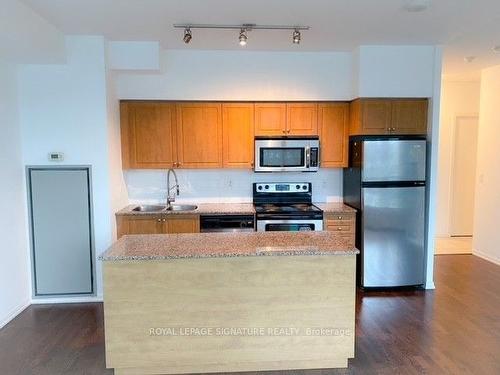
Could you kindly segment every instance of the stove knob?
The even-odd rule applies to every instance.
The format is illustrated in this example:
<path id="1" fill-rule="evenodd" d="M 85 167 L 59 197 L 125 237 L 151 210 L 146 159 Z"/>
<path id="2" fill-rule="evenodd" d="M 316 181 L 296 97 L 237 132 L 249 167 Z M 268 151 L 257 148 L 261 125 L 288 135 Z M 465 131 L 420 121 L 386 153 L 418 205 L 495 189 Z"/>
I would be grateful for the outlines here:
<path id="1" fill-rule="evenodd" d="M 258 187 L 258 190 L 262 190 L 262 186 L 260 184 Z"/>
<path id="2" fill-rule="evenodd" d="M 269 185 L 265 185 L 265 189 L 269 189 Z"/>
<path id="3" fill-rule="evenodd" d="M 304 185 L 302 186 L 303 190 L 307 190 L 307 185 Z"/>
<path id="4" fill-rule="evenodd" d="M 296 189 L 299 190 L 300 189 L 300 185 L 296 185 Z"/>

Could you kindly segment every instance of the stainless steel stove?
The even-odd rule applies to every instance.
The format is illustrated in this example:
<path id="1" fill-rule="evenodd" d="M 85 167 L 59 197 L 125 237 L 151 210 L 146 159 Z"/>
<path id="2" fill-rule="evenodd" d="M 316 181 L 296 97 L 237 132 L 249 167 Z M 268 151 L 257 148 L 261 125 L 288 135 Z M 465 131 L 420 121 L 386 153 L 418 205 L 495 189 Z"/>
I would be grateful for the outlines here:
<path id="1" fill-rule="evenodd" d="M 312 184 L 303 182 L 295 183 L 253 183 L 253 200 L 256 212 L 256 223 L 257 231 L 319 231 L 323 230 L 323 211 L 312 203 Z"/>

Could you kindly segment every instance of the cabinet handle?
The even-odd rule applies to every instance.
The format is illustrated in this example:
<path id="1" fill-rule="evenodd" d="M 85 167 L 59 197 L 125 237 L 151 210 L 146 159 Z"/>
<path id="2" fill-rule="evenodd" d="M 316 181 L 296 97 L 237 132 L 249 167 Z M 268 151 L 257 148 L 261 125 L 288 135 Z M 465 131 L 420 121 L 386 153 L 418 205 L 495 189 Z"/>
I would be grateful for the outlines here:
<path id="1" fill-rule="evenodd" d="M 342 216 L 338 216 L 338 220 L 342 220 L 343 217 Z"/>
<path id="2" fill-rule="evenodd" d="M 165 217 L 163 220 L 162 218 L 162 222 L 166 222 L 166 221 Z"/>
<path id="3" fill-rule="evenodd" d="M 287 130 L 288 135 L 289 134 L 291 130 Z"/>
<path id="4" fill-rule="evenodd" d="M 179 161 L 177 164 L 178 167 L 182 165 L 181 161 L 180 163 Z"/>
<path id="5" fill-rule="evenodd" d="M 286 130 L 282 130 L 283 133 L 286 134 Z"/>
<path id="6" fill-rule="evenodd" d="M 161 219 L 157 219 L 158 222 L 161 222 Z"/>
<path id="7" fill-rule="evenodd" d="M 338 231 L 342 231 L 342 228 L 340 227 L 337 228 Z"/>

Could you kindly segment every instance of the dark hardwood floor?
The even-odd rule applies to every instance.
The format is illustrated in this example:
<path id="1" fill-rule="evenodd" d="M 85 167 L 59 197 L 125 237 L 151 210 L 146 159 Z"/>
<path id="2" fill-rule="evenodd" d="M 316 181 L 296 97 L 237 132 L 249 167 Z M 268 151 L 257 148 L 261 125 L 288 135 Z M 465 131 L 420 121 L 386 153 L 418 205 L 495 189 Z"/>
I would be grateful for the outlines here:
<path id="1" fill-rule="evenodd" d="M 312 370 L 277 372 L 271 374 L 317 375 L 341 374 L 500 374 L 500 267 L 470 255 L 444 255 L 436 257 L 436 291 L 411 291 L 358 293 L 357 309 L 356 358 L 350 361 L 348 370 Z M 102 304 L 32 305 L 0 331 L 0 375 L 112 374 L 113 370 L 105 370 Z"/>

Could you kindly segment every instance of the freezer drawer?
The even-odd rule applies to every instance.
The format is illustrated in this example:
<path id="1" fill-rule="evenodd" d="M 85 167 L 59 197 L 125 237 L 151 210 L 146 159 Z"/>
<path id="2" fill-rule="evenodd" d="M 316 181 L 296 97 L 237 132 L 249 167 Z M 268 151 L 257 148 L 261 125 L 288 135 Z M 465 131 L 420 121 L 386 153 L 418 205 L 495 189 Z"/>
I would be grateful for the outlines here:
<path id="1" fill-rule="evenodd" d="M 425 251 L 424 247 L 425 229 L 425 186 L 414 187 L 363 188 L 362 193 L 363 208 L 362 227 L 362 281 L 364 287 L 386 287 L 419 285 L 424 283 L 424 259 Z"/>
<path id="2" fill-rule="evenodd" d="M 426 167 L 426 140 L 404 140 L 395 139 L 391 140 L 364 140 L 362 153 L 363 157 L 362 176 L 362 182 L 397 181 L 425 181 Z"/>

